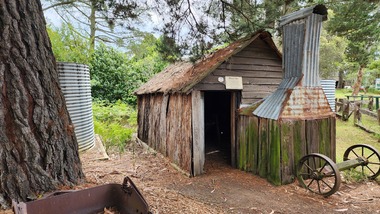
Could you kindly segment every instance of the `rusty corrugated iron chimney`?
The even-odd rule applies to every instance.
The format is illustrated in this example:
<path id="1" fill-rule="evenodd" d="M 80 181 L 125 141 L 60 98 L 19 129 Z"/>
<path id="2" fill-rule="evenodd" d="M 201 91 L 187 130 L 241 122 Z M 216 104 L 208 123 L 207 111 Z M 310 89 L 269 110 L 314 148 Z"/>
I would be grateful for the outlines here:
<path id="1" fill-rule="evenodd" d="M 322 23 L 327 17 L 327 8 L 323 4 L 304 9 L 282 17 L 280 20 L 280 25 L 283 35 L 283 62 L 284 78 L 279 87 L 274 93 L 267 97 L 264 102 L 252 113 L 259 117 L 277 120 L 296 119 L 311 119 L 324 118 L 332 115 L 333 113 L 330 108 L 328 102 L 320 84 L 319 73 L 319 41 Z"/>

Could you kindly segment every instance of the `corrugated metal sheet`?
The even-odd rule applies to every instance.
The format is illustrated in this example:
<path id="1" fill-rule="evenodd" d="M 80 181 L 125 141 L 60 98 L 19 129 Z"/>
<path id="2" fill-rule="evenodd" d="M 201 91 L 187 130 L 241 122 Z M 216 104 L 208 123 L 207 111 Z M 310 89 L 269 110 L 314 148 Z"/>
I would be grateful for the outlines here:
<path id="1" fill-rule="evenodd" d="M 323 5 L 320 4 L 320 5 L 313 6 L 308 8 L 305 8 L 301 10 L 294 12 L 290 14 L 285 15 L 280 18 L 280 21 L 279 26 L 281 27 L 292 22 L 296 20 L 303 19 L 308 16 L 312 14 L 312 13 L 316 14 L 325 15 L 327 14 L 327 8 Z M 328 16 L 324 16 L 324 20 L 326 20 Z"/>
<path id="2" fill-rule="evenodd" d="M 334 114 L 331 110 L 323 91 L 321 87 L 302 87 L 296 86 L 292 91 L 292 92 L 284 106 L 283 110 L 279 118 L 282 119 L 310 119 L 314 118 L 316 119 L 321 118 L 325 118 L 333 115 Z"/>
<path id="3" fill-rule="evenodd" d="M 321 85 L 326 96 L 332 111 L 335 112 L 335 85 L 336 81 L 334 80 L 321 80 Z"/>
<path id="4" fill-rule="evenodd" d="M 295 87 L 300 80 L 302 78 L 298 77 L 289 77 L 291 78 L 284 79 L 281 83 L 279 87 L 274 93 L 267 97 L 264 101 L 253 113 L 255 115 L 271 119 L 278 119 L 282 109 L 282 103 L 286 100 L 287 94 L 290 94 L 291 90 Z M 264 116 L 260 116 L 261 115 L 266 115 Z"/>
<path id="5" fill-rule="evenodd" d="M 92 109 L 92 100 L 91 95 L 90 76 L 89 69 L 87 65 L 78 64 L 74 63 L 57 63 L 57 67 L 59 72 L 59 80 L 61 88 L 65 98 L 68 111 L 71 119 L 74 125 L 75 129 L 74 131 L 78 142 L 79 151 L 83 151 L 92 148 L 94 145 L 94 141 L 95 137 L 94 132 L 94 127 Z"/>
<path id="6" fill-rule="evenodd" d="M 303 68 L 302 68 L 304 76 L 302 85 L 306 87 L 315 87 L 320 86 L 319 71 L 319 46 L 321 27 L 321 23 L 323 19 L 323 16 L 316 14 L 312 14 L 307 17 L 307 22 L 306 27 L 304 44 L 303 53 Z"/>
<path id="7" fill-rule="evenodd" d="M 250 36 L 237 41 L 224 48 L 217 51 L 196 62 L 195 64 L 188 62 L 181 62 L 169 66 L 161 72 L 157 74 L 146 83 L 134 92 L 138 95 L 154 93 L 160 92 L 158 93 L 188 93 L 193 87 L 214 70 L 223 62 L 228 60 L 228 58 L 237 53 L 253 42 L 255 40 L 259 38 L 262 39 L 269 44 L 272 49 L 281 57 L 282 57 L 281 53 L 279 52 L 271 38 L 271 35 L 267 32 L 263 31 L 259 31 Z"/>
<path id="8" fill-rule="evenodd" d="M 288 15 L 281 18 L 280 22 L 283 32 L 283 47 L 284 59 L 283 57 L 284 78 L 276 92 L 267 97 L 264 101 L 252 114 L 263 118 L 278 119 L 284 117 L 308 117 L 323 116 L 331 113 L 325 112 L 325 108 L 328 104 L 322 91 L 323 100 L 318 88 L 320 88 L 319 71 L 319 40 L 321 28 L 321 22 L 326 18 L 327 10 L 322 4 L 318 6 L 304 9 Z M 307 108 L 314 112 L 310 114 Z"/>

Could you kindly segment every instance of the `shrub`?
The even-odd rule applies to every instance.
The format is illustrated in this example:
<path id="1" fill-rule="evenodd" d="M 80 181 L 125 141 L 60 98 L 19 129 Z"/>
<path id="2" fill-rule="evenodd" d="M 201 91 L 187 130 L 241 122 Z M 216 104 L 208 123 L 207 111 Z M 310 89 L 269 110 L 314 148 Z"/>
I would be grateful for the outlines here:
<path id="1" fill-rule="evenodd" d="M 116 147 L 119 151 L 119 152 L 123 152 L 126 145 L 131 141 L 133 132 L 136 132 L 137 119 L 137 114 L 135 109 L 127 104 L 118 101 L 112 105 L 106 102 L 93 102 L 93 113 L 94 121 L 95 133 L 100 135 L 103 139 L 106 149 L 107 150 L 112 147 Z"/>

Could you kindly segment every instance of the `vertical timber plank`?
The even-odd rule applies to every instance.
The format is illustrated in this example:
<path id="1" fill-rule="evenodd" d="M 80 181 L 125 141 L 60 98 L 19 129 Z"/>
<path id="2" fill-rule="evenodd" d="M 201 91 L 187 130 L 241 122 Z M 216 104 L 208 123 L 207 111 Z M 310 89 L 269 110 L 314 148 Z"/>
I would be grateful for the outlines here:
<path id="1" fill-rule="evenodd" d="M 336 163 L 336 118 L 337 117 L 334 116 L 330 117 L 330 146 L 330 156 L 332 160 Z"/>
<path id="2" fill-rule="evenodd" d="M 231 143 L 230 147 L 231 149 L 231 163 L 232 167 L 236 168 L 236 101 L 237 97 L 235 92 L 231 93 L 230 110 L 231 108 L 230 119 L 230 123 Z"/>
<path id="3" fill-rule="evenodd" d="M 138 121 L 138 137 L 139 139 L 144 140 L 143 137 L 144 129 L 143 131 L 144 123 L 144 117 L 143 119 L 144 111 L 144 96 L 142 95 L 138 95 L 137 98 L 137 103 L 138 113 L 137 117 Z"/>
<path id="4" fill-rule="evenodd" d="M 259 139 L 259 134 L 258 136 L 259 130 L 259 118 L 255 116 L 251 116 L 250 118 L 249 125 L 250 129 L 249 138 L 249 166 L 250 172 L 251 170 L 254 174 L 258 174 L 258 159 Z"/>
<path id="5" fill-rule="evenodd" d="M 260 118 L 259 127 L 259 143 L 258 168 L 259 176 L 265 178 L 267 177 L 268 155 L 268 120 L 264 118 Z"/>
<path id="6" fill-rule="evenodd" d="M 329 143 L 330 145 L 330 137 L 331 137 L 329 133 L 330 133 L 330 122 L 329 118 L 319 119 L 319 139 L 320 137 L 319 146 L 319 153 L 323 154 L 329 157 L 331 153 Z"/>
<path id="7" fill-rule="evenodd" d="M 203 170 L 205 158 L 205 153 L 204 148 L 205 150 L 204 127 L 204 102 L 203 93 L 199 91 L 194 90 L 191 95 L 192 97 L 192 121 L 193 143 L 193 152 L 192 150 L 193 158 L 193 174 L 194 176 L 199 175 L 203 173 Z"/>
<path id="8" fill-rule="evenodd" d="M 294 130 L 295 132 L 294 125 L 294 121 L 285 121 L 280 124 L 281 140 L 281 183 L 284 184 L 290 183 L 293 181 L 294 157 Z"/>
<path id="9" fill-rule="evenodd" d="M 307 147 L 308 151 L 307 152 L 308 154 L 313 153 L 318 153 L 319 151 L 319 129 L 318 120 L 307 120 L 306 123 L 306 135 Z"/>
<path id="10" fill-rule="evenodd" d="M 239 146 L 239 154 L 238 161 L 239 169 L 246 170 L 246 165 L 247 142 L 248 137 L 249 129 L 248 130 L 249 117 L 245 116 L 246 115 L 241 115 L 240 135 Z"/>
<path id="11" fill-rule="evenodd" d="M 181 98 L 182 108 L 181 114 L 182 122 L 180 126 L 179 124 L 179 130 L 182 134 L 181 142 L 180 145 L 182 145 L 180 153 L 182 154 L 181 161 L 181 165 L 182 169 L 190 175 L 192 174 L 192 151 L 193 153 L 192 146 L 192 123 L 191 125 L 192 117 L 191 111 L 192 107 L 192 101 L 191 94 L 187 95 L 182 94 Z"/>
<path id="12" fill-rule="evenodd" d="M 304 156 L 308 154 L 307 152 L 306 131 L 306 124 L 305 120 L 301 120 L 299 121 L 294 121 L 293 134 L 293 146 L 294 158 L 292 168 L 294 177 L 296 172 L 296 167 L 300 159 Z"/>
<path id="13" fill-rule="evenodd" d="M 245 170 L 251 172 L 253 171 L 254 153 L 254 137 L 255 133 L 254 126 L 254 118 L 253 116 L 249 116 L 248 118 L 248 122 L 246 128 L 247 128 L 246 145 L 246 161 L 245 159 L 246 166 Z"/>
<path id="14" fill-rule="evenodd" d="M 167 95 L 163 95 L 161 106 L 160 119 L 159 125 L 160 145 L 160 149 L 161 153 L 165 156 L 167 156 L 167 144 L 166 146 L 167 140 L 166 141 L 167 136 L 167 132 L 166 134 L 167 129 L 166 127 L 167 123 L 166 121 L 168 105 L 169 96 Z"/>
<path id="15" fill-rule="evenodd" d="M 273 120 L 269 120 L 269 128 L 270 132 L 269 139 L 269 161 L 270 159 L 268 170 L 269 171 L 268 180 L 272 183 L 276 185 L 281 185 L 281 168 L 280 170 L 281 165 L 280 163 L 281 159 L 280 155 L 281 151 L 280 140 L 280 133 L 278 121 Z"/>

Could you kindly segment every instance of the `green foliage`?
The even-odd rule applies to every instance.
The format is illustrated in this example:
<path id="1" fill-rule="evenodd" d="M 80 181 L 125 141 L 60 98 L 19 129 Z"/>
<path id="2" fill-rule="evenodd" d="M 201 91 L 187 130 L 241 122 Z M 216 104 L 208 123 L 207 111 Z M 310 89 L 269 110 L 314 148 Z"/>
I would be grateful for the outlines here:
<path id="1" fill-rule="evenodd" d="M 113 48 L 105 46 L 106 45 L 102 44 L 95 50 L 90 62 L 91 84 L 92 96 L 97 100 L 105 100 L 113 103 L 119 100 L 125 101 L 129 95 L 127 92 L 128 70 L 128 60 L 126 56 L 120 52 Z"/>
<path id="2" fill-rule="evenodd" d="M 346 183 L 350 183 L 368 181 L 368 179 L 366 175 L 362 173 L 355 169 L 350 169 L 342 172 L 344 179 Z"/>
<path id="3" fill-rule="evenodd" d="M 344 52 L 347 45 L 347 41 L 342 37 L 334 35 L 329 35 L 326 30 L 323 29 L 320 39 L 320 76 L 324 79 L 328 79 L 333 78 L 337 76 L 338 72 L 345 69 L 347 64 L 345 58 Z"/>
<path id="4" fill-rule="evenodd" d="M 80 36 L 71 24 L 61 24 L 63 25 L 59 28 L 48 26 L 47 29 L 52 45 L 53 52 L 55 57 L 57 61 L 64 62 L 72 62 L 84 64 L 88 64 L 90 56 L 89 44 L 88 40 L 85 39 Z"/>
<path id="5" fill-rule="evenodd" d="M 137 114 L 136 110 L 132 107 L 118 100 L 115 104 L 108 104 L 105 102 L 93 102 L 93 109 L 94 125 L 95 133 L 101 135 L 107 150 L 112 147 L 116 147 L 121 152 L 123 152 L 125 147 L 130 141 L 132 138 L 132 134 L 136 132 L 137 120 Z"/>
<path id="6" fill-rule="evenodd" d="M 164 68 L 168 64 L 162 58 L 156 47 L 157 40 L 152 34 L 145 34 L 140 41 L 134 41 L 129 45 L 130 50 L 127 54 L 120 52 L 113 48 L 105 46 L 104 44 L 99 45 L 95 51 L 90 62 L 91 79 L 92 95 L 95 100 L 103 100 L 112 103 L 116 102 L 118 100 L 128 103 L 132 105 L 136 105 L 136 97 L 133 93 L 138 87 Z"/>
<path id="7" fill-rule="evenodd" d="M 365 67 L 369 62 L 374 53 L 374 48 L 379 41 L 380 37 L 380 29 L 378 26 L 380 19 L 379 5 L 375 2 L 358 0 L 354 0 L 350 1 L 345 1 L 335 4 L 333 7 L 335 14 L 331 19 L 328 26 L 330 31 L 338 34 L 338 35 L 346 37 L 348 41 L 348 45 L 346 49 L 346 54 L 349 60 L 359 63 L 361 66 Z"/>

